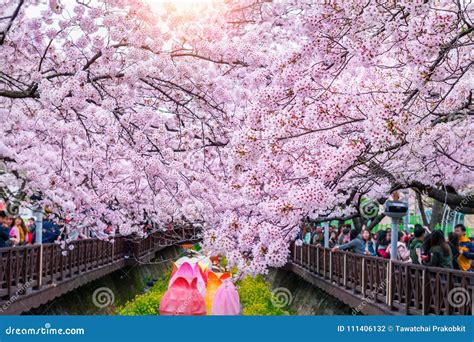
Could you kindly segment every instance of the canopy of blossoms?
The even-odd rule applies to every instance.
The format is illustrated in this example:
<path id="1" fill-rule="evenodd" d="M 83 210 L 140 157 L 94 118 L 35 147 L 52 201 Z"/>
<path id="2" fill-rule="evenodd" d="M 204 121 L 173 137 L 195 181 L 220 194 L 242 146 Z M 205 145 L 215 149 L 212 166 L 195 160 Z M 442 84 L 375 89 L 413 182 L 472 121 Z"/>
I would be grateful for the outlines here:
<path id="1" fill-rule="evenodd" d="M 2 125 L 0 156 L 4 164 L 2 173 L 14 176 L 14 181 L 24 185 L 25 197 L 41 192 L 43 204 L 79 223 L 100 227 L 111 224 L 121 233 L 141 232 L 145 220 L 163 223 L 174 221 L 203 222 L 204 246 L 214 253 L 223 253 L 244 272 L 261 273 L 269 266 L 280 266 L 286 262 L 289 241 L 294 238 L 302 219 L 343 218 L 358 215 L 359 204 L 365 197 L 383 201 L 395 190 L 412 188 L 468 214 L 474 212 L 473 197 L 465 197 L 474 181 L 473 90 L 473 4 L 462 1 L 361 1 L 259 0 L 197 1 L 179 9 L 174 3 L 132 0 L 82 1 L 50 1 L 48 6 L 26 1 L 0 2 L 0 62 L 0 118 Z"/>

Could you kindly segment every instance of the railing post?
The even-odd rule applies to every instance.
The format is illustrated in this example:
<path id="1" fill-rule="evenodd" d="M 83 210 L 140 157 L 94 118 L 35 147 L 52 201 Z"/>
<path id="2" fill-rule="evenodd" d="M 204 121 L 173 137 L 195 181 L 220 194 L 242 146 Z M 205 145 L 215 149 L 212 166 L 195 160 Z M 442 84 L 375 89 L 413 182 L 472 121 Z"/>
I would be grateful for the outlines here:
<path id="1" fill-rule="evenodd" d="M 323 254 L 323 277 L 325 278 L 327 277 L 326 270 L 327 261 L 326 260 L 326 253 L 324 248 L 322 248 Z"/>
<path id="2" fill-rule="evenodd" d="M 332 281 L 332 263 L 333 255 L 332 251 L 329 251 L 329 280 Z"/>
<path id="3" fill-rule="evenodd" d="M 347 287 L 347 253 L 344 253 L 343 258 L 343 281 L 344 287 Z"/>
<path id="4" fill-rule="evenodd" d="M 7 290 L 9 300 L 11 298 L 12 286 L 12 249 L 10 248 L 8 252 L 7 272 L 7 278 L 6 276 L 7 282 Z"/>
<path id="5" fill-rule="evenodd" d="M 452 286 L 451 273 L 448 272 L 446 276 L 447 276 L 446 286 L 448 293 L 450 293 L 452 289 Z M 448 303 L 446 309 L 446 313 L 444 314 L 451 315 L 452 315 L 452 307 L 448 299 Z M 473 294 L 474 294 L 474 292 L 470 292 Z"/>
<path id="6" fill-rule="evenodd" d="M 43 244 L 39 244 L 39 254 L 37 258 L 38 279 L 37 285 L 37 289 L 41 289 L 42 285 L 43 267 Z"/>
<path id="7" fill-rule="evenodd" d="M 64 258 L 67 256 L 62 255 L 62 254 L 61 252 L 60 259 L 60 267 L 61 281 L 65 280 L 64 279 Z M 68 254 L 73 252 L 71 251 L 69 251 Z"/>
<path id="8" fill-rule="evenodd" d="M 364 297 L 365 296 L 366 288 L 366 271 L 365 266 L 366 262 L 365 257 L 362 257 L 361 268 L 362 266 L 361 279 L 361 293 Z"/>
<path id="9" fill-rule="evenodd" d="M 307 269 L 310 270 L 311 270 L 311 249 L 312 249 L 310 245 L 308 245 L 308 256 Z"/>
<path id="10" fill-rule="evenodd" d="M 54 253 L 56 245 L 52 245 L 51 247 L 50 258 L 50 266 L 51 280 L 51 284 L 55 283 L 54 282 Z"/>
<path id="11" fill-rule="evenodd" d="M 80 255 L 81 251 L 80 248 L 81 244 L 77 244 L 77 245 L 75 248 L 75 253 L 69 256 L 68 260 L 69 262 L 69 277 L 72 278 L 73 274 L 73 263 L 74 257 L 75 255 L 79 256 L 75 259 L 80 259 Z"/>
<path id="12" fill-rule="evenodd" d="M 411 286 L 411 276 L 410 271 L 408 265 L 405 265 L 404 269 L 406 274 L 406 282 L 405 286 L 406 286 L 405 290 L 406 298 L 406 309 L 405 314 L 408 315 L 410 310 L 411 298 L 412 289 Z M 449 308 L 449 303 L 448 306 Z"/>
<path id="13" fill-rule="evenodd" d="M 115 238 L 113 242 L 110 243 L 112 244 L 111 248 L 112 246 L 111 251 L 111 263 L 113 263 L 115 259 L 115 245 L 117 240 Z"/>
<path id="14" fill-rule="evenodd" d="M 390 260 L 387 265 L 388 269 L 387 274 L 387 295 L 386 302 L 390 309 L 393 309 L 393 273 L 393 262 L 394 261 Z"/>
<path id="15" fill-rule="evenodd" d="M 428 281 L 426 268 L 424 268 L 422 272 L 422 314 L 424 315 L 428 315 L 429 311 L 429 307 L 428 288 Z"/>
<path id="16" fill-rule="evenodd" d="M 303 251 L 305 244 L 303 244 L 300 248 L 300 265 L 303 266 Z"/>
<path id="17" fill-rule="evenodd" d="M 316 262 L 317 260 L 317 274 L 320 275 L 320 264 L 319 249 L 321 247 L 317 246 L 316 249 L 316 254 L 317 252 L 316 258 L 317 256 L 316 260 L 317 258 Z"/>
<path id="18" fill-rule="evenodd" d="M 293 254 L 291 259 L 293 260 L 291 261 L 296 263 L 296 253 L 297 247 L 295 242 L 293 245 Z"/>

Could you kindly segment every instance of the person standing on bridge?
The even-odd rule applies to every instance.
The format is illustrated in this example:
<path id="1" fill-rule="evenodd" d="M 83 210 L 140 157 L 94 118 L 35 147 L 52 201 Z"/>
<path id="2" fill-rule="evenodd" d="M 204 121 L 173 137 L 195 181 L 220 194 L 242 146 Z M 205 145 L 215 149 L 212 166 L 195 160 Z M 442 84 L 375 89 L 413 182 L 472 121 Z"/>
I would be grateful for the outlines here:
<path id="1" fill-rule="evenodd" d="M 337 244 L 337 233 L 334 231 L 330 233 L 329 242 L 329 248 L 334 248 Z"/>
<path id="2" fill-rule="evenodd" d="M 453 268 L 459 270 L 459 266 L 457 260 L 459 256 L 459 238 L 457 234 L 451 231 L 448 235 L 448 241 L 447 241 L 452 253 L 453 257 Z"/>
<path id="3" fill-rule="evenodd" d="M 343 225 L 339 233 L 338 238 L 338 243 L 336 244 L 341 245 L 347 243 L 350 241 L 350 236 L 351 226 L 347 224 Z"/>
<path id="4" fill-rule="evenodd" d="M 386 249 L 386 253 L 390 258 L 391 246 L 392 248 L 392 243 L 396 243 L 397 245 L 397 260 L 399 260 L 403 262 L 410 262 L 412 261 L 410 257 L 410 252 L 407 247 L 405 243 L 403 242 L 404 234 L 402 231 L 398 231 L 398 241 L 394 241 L 390 243 Z"/>
<path id="5" fill-rule="evenodd" d="M 429 250 L 430 255 L 428 260 L 428 256 L 422 256 L 422 259 L 425 265 L 453 269 L 452 260 L 452 253 L 450 248 L 445 239 L 443 232 L 439 230 L 435 230 L 431 235 L 431 246 Z"/>
<path id="6" fill-rule="evenodd" d="M 351 241 L 345 244 L 337 246 L 332 249 L 333 252 L 340 250 L 350 250 L 356 254 L 371 255 L 375 256 L 375 252 L 371 238 L 370 232 L 367 230 L 363 230 L 361 234 L 359 235 L 356 230 L 351 230 Z"/>
<path id="7" fill-rule="evenodd" d="M 421 255 L 421 251 L 423 246 L 423 242 L 425 237 L 425 230 L 421 225 L 417 224 L 418 225 L 415 225 L 414 233 L 414 237 L 409 243 L 410 258 L 414 264 L 421 264 L 421 260 L 419 260 L 419 256 Z"/>
<path id="8" fill-rule="evenodd" d="M 386 231 L 383 230 L 378 232 L 377 236 L 376 253 L 379 257 L 385 258 L 389 258 L 389 255 L 387 255 L 386 251 L 389 244 L 390 236 Z"/>
<path id="9" fill-rule="evenodd" d="M 305 244 L 310 244 L 311 242 L 312 233 L 311 232 L 311 227 L 307 224 L 305 224 L 304 227 L 303 236 L 303 240 Z"/>
<path id="10" fill-rule="evenodd" d="M 3 210 L 0 213 L 0 248 L 7 247 L 9 246 L 9 232 L 10 228 L 5 225 L 6 218 L 6 214 Z"/>
<path id="11" fill-rule="evenodd" d="M 454 231 L 458 235 L 459 247 L 459 255 L 457 260 L 460 270 L 467 271 L 471 269 L 471 260 L 468 258 L 469 254 L 469 244 L 471 244 L 470 240 L 466 235 L 466 227 L 462 224 L 456 224 Z"/>
<path id="12" fill-rule="evenodd" d="M 21 236 L 20 229 L 21 231 L 21 226 L 16 224 L 16 220 L 15 219 L 15 223 L 11 228 L 9 232 L 9 238 L 11 245 L 12 246 L 16 246 L 20 244 L 21 242 Z"/>

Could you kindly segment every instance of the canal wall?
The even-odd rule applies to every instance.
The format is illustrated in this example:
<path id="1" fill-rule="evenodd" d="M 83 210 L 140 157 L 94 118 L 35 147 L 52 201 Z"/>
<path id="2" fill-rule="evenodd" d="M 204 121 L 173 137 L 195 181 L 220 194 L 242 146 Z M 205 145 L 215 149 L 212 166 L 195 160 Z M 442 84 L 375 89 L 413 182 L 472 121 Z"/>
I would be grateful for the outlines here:
<path id="1" fill-rule="evenodd" d="M 270 282 L 275 298 L 281 300 L 289 302 L 289 308 L 292 314 L 299 315 L 351 315 L 353 311 L 352 308 L 340 301 L 332 295 L 307 282 L 298 276 L 291 272 L 283 269 L 271 269 L 265 278 Z"/>

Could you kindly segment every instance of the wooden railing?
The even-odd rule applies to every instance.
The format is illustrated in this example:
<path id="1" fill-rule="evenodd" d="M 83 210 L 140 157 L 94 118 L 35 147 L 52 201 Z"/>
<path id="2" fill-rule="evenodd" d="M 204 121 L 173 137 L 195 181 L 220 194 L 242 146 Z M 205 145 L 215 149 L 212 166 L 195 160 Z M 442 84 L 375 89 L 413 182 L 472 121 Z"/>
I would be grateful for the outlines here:
<path id="1" fill-rule="evenodd" d="M 106 274 L 107 268 L 116 269 L 118 264 L 122 265 L 131 264 L 150 255 L 166 246 L 174 245 L 189 241 L 198 241 L 200 232 L 194 228 L 183 228 L 170 231 L 153 233 L 142 239 L 135 239 L 125 236 L 116 236 L 112 242 L 96 239 L 77 240 L 68 244 L 63 248 L 58 244 L 54 243 L 6 248 L 0 248 L 0 314 L 5 310 L 1 307 L 9 306 L 12 301 L 19 302 L 24 297 L 59 284 L 81 277 L 94 271 L 101 270 Z"/>
<path id="2" fill-rule="evenodd" d="M 291 248 L 290 262 L 305 270 L 309 274 L 343 290 L 349 294 L 358 296 L 361 300 L 366 302 L 370 300 L 370 304 L 382 306 L 394 314 L 439 315 L 473 315 L 474 273 L 435 267 L 429 267 L 368 256 L 339 251 L 335 252 L 319 246 L 307 245 L 297 246 L 293 244 Z"/>

